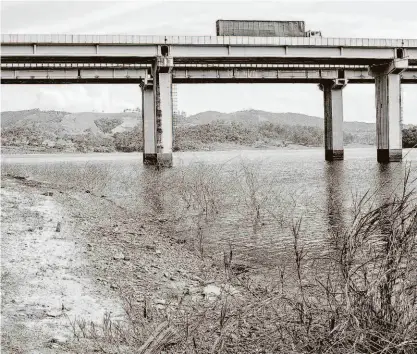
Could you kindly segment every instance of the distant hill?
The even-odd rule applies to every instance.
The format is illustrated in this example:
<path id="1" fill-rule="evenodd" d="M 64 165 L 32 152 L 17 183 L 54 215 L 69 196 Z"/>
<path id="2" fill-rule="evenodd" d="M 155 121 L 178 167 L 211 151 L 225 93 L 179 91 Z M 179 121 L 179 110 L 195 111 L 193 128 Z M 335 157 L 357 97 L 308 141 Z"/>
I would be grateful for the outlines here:
<path id="1" fill-rule="evenodd" d="M 1 113 L 1 125 L 2 129 L 12 128 L 34 128 L 44 130 L 42 131 L 53 133 L 59 136 L 67 134 L 70 135 L 82 134 L 86 132 L 97 134 L 103 133 L 97 121 L 104 120 L 116 120 L 121 122 L 114 127 L 119 129 L 116 131 L 120 131 L 130 130 L 139 123 L 141 118 L 139 113 L 128 112 L 126 113 L 106 113 L 88 112 L 72 113 L 60 111 L 42 111 L 37 108 L 32 110 L 18 111 L 7 111 Z"/>
<path id="2" fill-rule="evenodd" d="M 121 132 L 133 129 L 141 120 L 140 112 L 112 113 L 84 112 L 76 113 L 72 113 L 60 111 L 42 111 L 38 109 L 33 110 L 15 111 L 6 111 L 1 113 L 1 128 L 16 127 L 30 127 L 35 126 L 44 129 L 67 134 L 79 134 L 85 131 L 96 133 L 100 133 L 100 129 L 96 123 L 97 120 L 116 120 L 121 123 L 116 125 L 113 132 Z M 258 110 L 244 110 L 231 113 L 225 113 L 214 111 L 207 111 L 184 117 L 179 118 L 177 124 L 182 125 L 194 125 L 207 124 L 216 121 L 223 121 L 228 123 L 237 122 L 251 124 L 265 122 L 270 122 L 274 124 L 289 125 L 293 126 L 298 125 L 302 126 L 323 128 L 324 123 L 323 118 L 296 113 L 275 113 Z M 344 130 L 347 132 L 370 132 L 375 131 L 375 124 L 362 122 L 344 122 Z"/>
<path id="3" fill-rule="evenodd" d="M 221 120 L 227 122 L 239 122 L 251 124 L 255 123 L 259 123 L 267 121 L 274 124 L 289 125 L 293 126 L 296 125 L 311 127 L 323 128 L 324 124 L 323 118 L 296 113 L 275 113 L 258 110 L 246 110 L 230 113 L 225 113 L 214 111 L 208 111 L 189 116 L 181 119 L 181 124 L 196 125 L 210 123 L 217 120 Z M 375 123 L 355 122 L 344 122 L 344 130 L 347 132 L 371 132 L 375 131 Z"/>

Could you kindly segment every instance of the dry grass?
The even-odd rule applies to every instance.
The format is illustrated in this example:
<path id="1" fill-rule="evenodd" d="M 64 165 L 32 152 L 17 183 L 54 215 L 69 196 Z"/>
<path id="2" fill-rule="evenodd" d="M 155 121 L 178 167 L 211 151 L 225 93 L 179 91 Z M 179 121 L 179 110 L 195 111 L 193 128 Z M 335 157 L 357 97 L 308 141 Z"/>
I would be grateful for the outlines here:
<path id="1" fill-rule="evenodd" d="M 360 353 L 412 354 L 417 351 L 417 267 L 416 248 L 417 226 L 416 192 L 409 189 L 409 172 L 400 195 L 392 195 L 377 203 L 372 195 L 366 195 L 355 205 L 353 221 L 350 226 L 329 236 L 330 249 L 324 255 L 310 254 L 304 247 L 300 227 L 302 220 L 294 220 L 289 228 L 293 236 L 292 258 L 278 265 L 275 272 L 256 277 L 234 271 L 232 251 L 225 255 L 223 267 L 225 272 L 221 296 L 214 301 L 192 301 L 189 294 L 184 293 L 181 298 L 158 310 L 156 305 L 145 299 L 138 304 L 137 299 L 125 299 L 127 320 L 122 323 L 113 323 L 108 317 L 102 326 L 80 322 L 73 326 L 75 335 L 93 338 L 102 348 L 103 352 L 144 353 L 327 353 L 335 354 Z M 205 218 L 210 199 L 196 199 Z M 237 295 L 233 289 L 238 289 Z"/>

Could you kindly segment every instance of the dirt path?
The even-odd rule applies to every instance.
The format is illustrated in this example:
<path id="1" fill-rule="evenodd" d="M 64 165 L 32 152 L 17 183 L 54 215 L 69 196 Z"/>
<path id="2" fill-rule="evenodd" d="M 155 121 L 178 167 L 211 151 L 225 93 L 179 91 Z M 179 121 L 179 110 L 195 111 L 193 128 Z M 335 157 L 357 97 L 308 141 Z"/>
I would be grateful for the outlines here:
<path id="1" fill-rule="evenodd" d="M 52 195 L 42 195 L 42 188 L 32 188 L 12 179 L 3 179 L 1 191 L 2 205 L 2 224 L 1 228 L 2 238 L 1 250 L 2 302 L 2 353 L 56 353 L 69 352 L 67 344 L 73 337 L 69 319 L 82 318 L 100 322 L 106 312 L 112 312 L 112 317 L 116 318 L 123 315 L 122 305 L 116 296 L 110 299 L 109 292 L 102 289 L 90 277 L 83 244 L 83 236 L 77 228 L 76 221 L 69 216 Z"/>

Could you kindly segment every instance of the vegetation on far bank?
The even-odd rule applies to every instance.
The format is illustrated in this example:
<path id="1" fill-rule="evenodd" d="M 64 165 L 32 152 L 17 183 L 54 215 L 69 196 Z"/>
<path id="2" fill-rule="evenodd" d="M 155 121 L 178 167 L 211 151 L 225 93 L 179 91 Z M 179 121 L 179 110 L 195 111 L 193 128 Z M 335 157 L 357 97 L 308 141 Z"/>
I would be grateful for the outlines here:
<path id="1" fill-rule="evenodd" d="M 417 147 L 417 126 L 413 126 L 407 129 L 403 129 L 403 147 L 406 148 L 410 148 Z"/>
<path id="2" fill-rule="evenodd" d="M 174 151 L 207 150 L 218 148 L 219 144 L 233 144 L 251 148 L 285 147 L 291 144 L 302 145 L 308 147 L 318 147 L 323 145 L 324 137 L 324 132 L 322 128 L 311 126 L 279 124 L 266 121 L 258 123 L 238 122 L 229 122 L 218 120 L 206 124 L 188 125 L 177 125 L 174 129 Z M 113 118 L 102 118 L 94 120 L 94 129 L 90 128 L 80 132 L 70 134 L 59 130 L 59 128 L 47 129 L 41 124 L 36 124 L 20 126 L 7 126 L 2 129 L 1 138 L 2 146 L 10 146 L 26 150 L 35 149 L 39 151 L 90 152 L 111 152 L 118 151 L 125 152 L 142 151 L 143 145 L 142 127 L 140 123 L 130 128 L 119 131 L 115 129 L 123 124 L 123 119 L 119 117 Z M 344 132 L 344 144 L 353 143 L 375 145 L 375 133 L 370 131 L 364 132 Z M 417 142 L 417 126 L 412 126 L 403 130 L 403 146 L 407 148 L 415 146 Z"/>

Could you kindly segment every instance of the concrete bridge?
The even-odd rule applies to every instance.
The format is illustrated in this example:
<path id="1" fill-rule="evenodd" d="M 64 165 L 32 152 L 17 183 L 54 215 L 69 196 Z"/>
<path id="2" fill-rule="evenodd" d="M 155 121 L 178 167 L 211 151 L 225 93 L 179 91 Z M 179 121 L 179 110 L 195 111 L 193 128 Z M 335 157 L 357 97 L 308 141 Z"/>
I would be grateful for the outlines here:
<path id="1" fill-rule="evenodd" d="M 376 100 L 377 158 L 379 162 L 402 161 L 401 112 L 401 84 L 417 84 L 417 39 L 327 38 L 313 37 L 163 36 L 95 35 L 1 35 L 1 79 L 3 84 L 119 83 L 139 83 L 142 89 L 144 148 L 144 164 L 172 165 L 173 114 L 172 109 L 172 85 L 190 83 L 317 83 L 323 92 L 325 132 L 325 158 L 330 161 L 343 159 L 343 88 L 349 83 L 375 83 Z"/>

